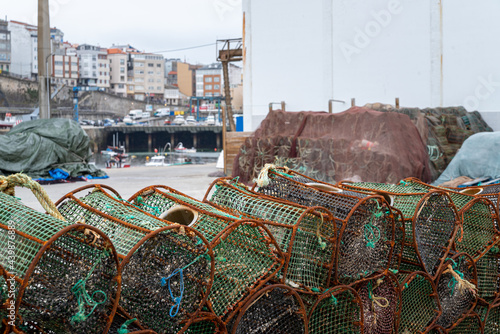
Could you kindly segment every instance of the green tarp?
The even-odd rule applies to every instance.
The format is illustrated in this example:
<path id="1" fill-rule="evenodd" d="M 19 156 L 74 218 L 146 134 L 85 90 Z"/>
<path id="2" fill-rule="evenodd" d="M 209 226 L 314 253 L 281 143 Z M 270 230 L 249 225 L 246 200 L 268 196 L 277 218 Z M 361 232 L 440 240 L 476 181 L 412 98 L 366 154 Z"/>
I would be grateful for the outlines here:
<path id="1" fill-rule="evenodd" d="M 23 122 L 14 127 L 7 134 L 0 136 L 0 174 L 6 175 L 19 172 L 23 172 L 33 178 L 50 178 L 49 170 L 59 168 L 69 173 L 70 177 L 76 177 L 89 175 L 93 177 L 102 177 L 107 175 L 93 165 L 88 164 L 91 154 L 89 147 L 90 139 L 77 122 L 67 119 L 45 119 Z"/>

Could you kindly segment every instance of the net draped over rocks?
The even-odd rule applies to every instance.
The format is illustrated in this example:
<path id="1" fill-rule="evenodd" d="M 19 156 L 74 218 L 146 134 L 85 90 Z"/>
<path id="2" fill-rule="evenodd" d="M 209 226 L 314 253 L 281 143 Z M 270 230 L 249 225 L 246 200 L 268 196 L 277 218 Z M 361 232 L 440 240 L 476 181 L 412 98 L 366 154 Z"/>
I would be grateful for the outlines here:
<path id="1" fill-rule="evenodd" d="M 432 180 L 428 162 L 427 149 L 419 134 L 418 130 L 407 115 L 374 111 L 367 108 L 354 107 L 341 113 L 332 114 L 321 112 L 286 112 L 278 110 L 270 111 L 259 127 L 252 136 L 246 139 L 234 161 L 232 175 L 240 177 L 241 182 L 247 183 L 256 178 L 261 168 L 267 163 L 281 164 L 320 180 L 332 183 L 342 180 L 349 179 L 373 182 L 397 182 L 402 178 L 413 176 L 428 182 Z"/>

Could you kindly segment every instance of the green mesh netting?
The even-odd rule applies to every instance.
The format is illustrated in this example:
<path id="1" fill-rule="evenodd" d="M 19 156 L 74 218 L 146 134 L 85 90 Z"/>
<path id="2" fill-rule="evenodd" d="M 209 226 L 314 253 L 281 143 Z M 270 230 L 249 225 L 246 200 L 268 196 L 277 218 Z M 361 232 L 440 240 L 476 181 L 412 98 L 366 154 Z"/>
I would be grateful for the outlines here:
<path id="1" fill-rule="evenodd" d="M 500 274 L 500 254 L 498 246 L 494 246 L 485 253 L 478 259 L 475 262 L 477 270 L 478 280 L 478 297 L 485 299 L 489 299 L 493 298 L 497 294 L 499 290 Z"/>
<path id="2" fill-rule="evenodd" d="M 436 286 L 442 311 L 442 313 L 437 319 L 436 324 L 446 329 L 452 327 L 469 313 L 475 306 L 477 299 L 476 287 L 477 285 L 477 275 L 475 266 L 472 258 L 464 253 L 460 253 L 446 260 L 441 268 L 436 282 Z"/>
<path id="3" fill-rule="evenodd" d="M 256 293 L 240 311 L 240 315 L 236 321 L 232 326 L 231 332 L 236 334 L 259 333 L 277 333 L 302 334 L 307 332 L 307 322 L 305 310 L 299 296 L 295 293 L 293 289 L 283 285 L 273 285 L 265 288 Z"/>
<path id="4" fill-rule="evenodd" d="M 496 334 L 500 333 L 500 310 L 499 306 L 496 302 L 494 305 L 490 305 L 486 316 L 484 320 L 484 334 Z"/>
<path id="5" fill-rule="evenodd" d="M 318 292 L 328 286 L 333 266 L 333 254 L 335 247 L 336 226 L 332 220 L 318 211 L 287 202 L 280 202 L 250 191 L 228 179 L 218 179 L 208 191 L 207 195 L 215 188 L 209 202 L 225 209 L 235 215 L 243 215 L 247 217 L 274 222 L 269 225 L 270 230 L 283 252 L 288 254 L 287 262 L 280 276 L 289 284 L 297 288 Z"/>
<path id="6" fill-rule="evenodd" d="M 214 249 L 216 256 L 215 280 L 212 293 L 210 293 L 209 299 L 216 315 L 224 316 L 235 306 L 236 302 L 245 296 L 245 288 L 250 288 L 258 283 L 263 278 L 272 276 L 278 265 L 279 259 L 272 252 L 274 246 L 269 246 L 267 232 L 260 227 L 245 223 L 232 230 L 231 234 L 221 238 L 215 238 L 230 225 L 236 222 L 238 218 L 208 204 L 196 200 L 165 186 L 154 186 L 140 190 L 128 200 L 135 205 L 151 212 L 151 214 L 160 216 L 168 220 L 173 217 L 172 210 L 181 206 L 183 211 L 180 216 L 175 216 L 175 222 L 190 226 L 204 235 L 209 241 L 214 243 Z"/>
<path id="7" fill-rule="evenodd" d="M 440 307 L 435 287 L 429 275 L 422 272 L 416 272 L 411 274 L 398 274 L 398 278 L 401 290 L 402 304 L 401 318 L 398 331 L 400 333 L 416 333 L 423 332 L 428 328 L 433 326 L 435 317 L 441 314 Z"/>
<path id="8" fill-rule="evenodd" d="M 363 321 L 362 302 L 355 290 L 344 286 L 339 286 L 330 289 L 320 296 L 319 300 L 314 305 L 309 315 L 309 333 L 314 334 L 337 334 L 350 333 L 357 334 L 363 333 Z"/>
<path id="9" fill-rule="evenodd" d="M 118 269 L 118 262 L 110 241 L 87 225 L 73 225 L 26 207 L 16 198 L 0 193 L 0 263 L 13 275 L 24 281 L 22 289 L 16 288 L 16 297 L 21 303 L 17 311 L 23 320 L 24 324 L 16 323 L 23 328 L 37 328 L 46 332 L 59 333 L 92 333 L 96 331 L 104 331 L 111 316 L 117 289 L 116 277 Z M 10 227 L 15 229 L 15 234 L 12 234 Z"/>
<path id="10" fill-rule="evenodd" d="M 388 205 L 380 198 L 353 192 L 342 192 L 328 191 L 328 185 L 291 170 L 279 169 L 264 169 L 261 174 L 266 180 L 265 184 L 259 187 L 257 192 L 265 195 L 299 204 L 307 207 L 316 206 L 322 206 L 329 210 L 336 219 L 338 235 L 340 242 L 340 250 L 337 256 L 337 280 L 343 283 L 347 283 L 356 279 L 367 276 L 378 270 L 387 268 L 394 249 L 395 229 L 394 220 Z M 403 238 L 399 232 L 398 248 L 399 254 L 394 257 L 401 256 Z"/>
<path id="11" fill-rule="evenodd" d="M 127 312 L 130 317 L 140 319 L 140 323 L 159 333 L 177 333 L 183 326 L 183 322 L 192 317 L 202 306 L 208 290 L 212 283 L 212 268 L 211 259 L 207 247 L 196 234 L 190 232 L 186 226 L 182 229 L 173 227 L 161 229 L 147 236 L 144 241 L 130 257 L 124 260 L 122 267 L 122 276 L 123 288 L 120 300 L 120 304 Z"/>
<path id="12" fill-rule="evenodd" d="M 449 329 L 448 333 L 459 334 L 478 334 L 483 333 L 483 330 L 481 320 L 477 314 L 473 313 L 470 314 L 470 315 L 466 317 L 450 330 Z"/>
<path id="13" fill-rule="evenodd" d="M 399 318 L 401 311 L 401 296 L 398 282 L 395 276 L 390 274 L 386 275 L 382 274 L 378 274 L 355 285 L 357 291 L 361 299 L 363 307 L 364 329 L 364 334 L 386 334 L 397 333 L 397 326 L 400 320 Z"/>
<path id="14" fill-rule="evenodd" d="M 405 238 L 400 269 L 406 272 L 424 270 L 434 276 L 437 269 L 451 248 L 458 226 L 458 219 L 456 210 L 448 195 L 443 191 L 437 191 L 427 192 L 420 183 L 403 182 L 399 185 L 372 183 L 340 183 L 343 188 L 369 193 L 376 192 L 392 199 L 394 208 L 398 209 L 404 218 L 405 228 Z"/>

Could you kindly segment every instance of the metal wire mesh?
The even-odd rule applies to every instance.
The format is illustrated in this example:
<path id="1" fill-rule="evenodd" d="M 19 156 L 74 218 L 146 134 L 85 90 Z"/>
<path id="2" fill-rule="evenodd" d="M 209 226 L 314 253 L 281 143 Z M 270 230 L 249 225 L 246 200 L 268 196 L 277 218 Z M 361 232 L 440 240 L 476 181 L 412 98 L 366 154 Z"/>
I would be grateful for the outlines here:
<path id="1" fill-rule="evenodd" d="M 478 297 L 484 299 L 489 299 L 493 298 L 498 294 L 500 287 L 500 251 L 498 245 L 493 245 L 492 247 L 475 260 L 478 278 Z"/>
<path id="2" fill-rule="evenodd" d="M 462 232 L 458 233 L 455 239 L 455 249 L 459 252 L 465 252 L 475 258 L 479 257 L 485 250 L 500 238 L 497 228 L 498 217 L 492 202 L 485 198 L 474 198 L 458 213 L 463 223 Z"/>
<path id="3" fill-rule="evenodd" d="M 421 183 L 407 182 L 397 185 L 374 183 L 356 183 L 340 182 L 339 185 L 343 188 L 369 193 L 375 192 L 390 197 L 393 201 L 392 206 L 400 211 L 404 219 L 405 229 L 405 237 L 400 270 L 408 272 L 423 270 L 434 276 L 438 268 L 451 248 L 459 226 L 459 222 L 456 209 L 446 192 L 437 190 L 427 191 Z"/>
<path id="4" fill-rule="evenodd" d="M 204 201 L 206 201 L 209 194 L 214 190 L 209 202 L 225 209 L 235 215 L 270 221 L 269 229 L 283 251 L 286 255 L 286 261 L 283 272 L 279 275 L 283 282 L 310 292 L 316 293 L 328 286 L 332 273 L 336 239 L 336 227 L 330 214 L 324 214 L 317 208 L 308 208 L 288 202 L 278 201 L 272 198 L 255 193 L 228 179 L 217 179 L 208 190 Z"/>
<path id="5" fill-rule="evenodd" d="M 270 285 L 256 292 L 242 309 L 230 332 L 234 334 L 243 334 L 258 333 L 262 334 L 266 333 L 299 334 L 307 333 L 307 317 L 304 306 L 298 294 L 292 289 L 284 285 Z"/>
<path id="6" fill-rule="evenodd" d="M 129 254 L 122 262 L 122 281 L 124 286 L 119 305 L 126 311 L 128 318 L 138 318 L 141 324 L 159 333 L 176 333 L 183 327 L 186 320 L 192 318 L 204 304 L 213 280 L 213 255 L 206 243 L 196 232 L 188 227 L 171 226 L 157 230 L 146 236 Z"/>
<path id="7" fill-rule="evenodd" d="M 211 293 L 209 299 L 216 315 L 225 316 L 244 295 L 244 287 L 252 288 L 253 284 L 252 277 L 257 282 L 273 276 L 281 260 L 277 256 L 272 254 L 276 245 L 267 231 L 261 227 L 246 223 L 237 226 L 231 235 L 219 240 L 218 235 L 231 224 L 236 223 L 239 219 L 206 203 L 201 202 L 166 186 L 153 186 L 142 189 L 130 198 L 130 202 L 156 215 L 169 219 L 169 212 L 180 205 L 187 211 L 191 210 L 192 214 L 185 224 L 189 224 L 194 229 L 200 232 L 210 241 L 214 243 L 214 250 L 217 255 L 216 270 L 213 293 Z M 178 220 L 184 220 L 183 216 Z"/>
<path id="8" fill-rule="evenodd" d="M 320 334 L 363 333 L 363 325 L 364 323 L 361 299 L 355 290 L 346 286 L 338 286 L 328 290 L 320 296 L 318 300 L 314 305 L 309 315 L 309 334 Z"/>
<path id="9" fill-rule="evenodd" d="M 485 334 L 496 334 L 500 333 L 500 308 L 498 302 L 498 300 L 497 300 L 489 306 L 488 309 L 487 313 L 483 321 L 484 333 Z"/>
<path id="10" fill-rule="evenodd" d="M 116 281 L 118 274 L 118 257 L 109 239 L 99 231 L 88 225 L 74 225 L 26 207 L 16 198 L 0 193 L 0 262 L 3 267 L 9 268 L 9 274 L 13 274 L 20 285 L 16 290 L 16 312 L 23 320 L 25 326 L 37 328 L 46 332 L 61 333 L 85 333 L 104 332 L 116 309 L 116 300 L 120 290 Z M 15 234 L 10 233 L 9 227 L 14 227 Z M 12 245 L 14 253 L 8 252 Z"/>
<path id="11" fill-rule="evenodd" d="M 388 267 L 393 251 L 395 228 L 394 218 L 389 209 L 388 203 L 380 196 L 373 196 L 352 192 L 335 192 L 329 185 L 313 179 L 294 171 L 281 168 L 274 169 L 264 169 L 261 174 L 265 174 L 267 184 L 257 188 L 257 192 L 276 198 L 293 202 L 307 207 L 316 206 L 322 206 L 329 210 L 336 219 L 339 244 L 340 249 L 337 255 L 336 281 L 344 283 L 372 274 L 378 270 L 382 270 Z M 398 233 L 399 241 L 398 250 L 401 257 L 403 238 Z M 396 263 L 400 260 L 396 259 Z"/>
<path id="12" fill-rule="evenodd" d="M 460 253 L 446 260 L 440 270 L 436 283 L 440 304 L 442 309 L 442 313 L 435 323 L 446 329 L 452 327 L 454 328 L 461 319 L 467 316 L 474 307 L 477 300 L 477 294 L 476 290 L 477 282 L 477 275 L 475 265 L 473 259 L 468 255 L 464 253 Z"/>
<path id="13" fill-rule="evenodd" d="M 162 227 L 168 226 L 168 223 L 144 212 L 127 203 L 114 194 L 108 193 L 105 188 L 99 185 L 82 187 L 66 195 L 56 203 L 60 212 L 68 221 L 77 222 L 83 222 L 100 229 L 111 239 L 118 253 L 124 256 L 149 232 Z M 89 193 L 78 199 L 75 195 L 82 192 L 87 189 L 91 189 Z"/>
<path id="14" fill-rule="evenodd" d="M 395 276 L 391 274 L 377 274 L 356 284 L 355 287 L 361 299 L 363 307 L 364 329 L 364 334 L 388 334 L 397 333 L 398 324 L 401 311 L 401 297 L 399 285 Z"/>
<path id="15" fill-rule="evenodd" d="M 427 273 L 421 272 L 416 272 L 409 274 L 398 274 L 398 278 L 401 290 L 402 304 L 401 318 L 398 331 L 400 333 L 417 333 L 424 332 L 428 329 L 432 328 L 435 322 L 435 318 L 440 316 L 441 310 L 435 286 L 431 278 Z"/>
<path id="16" fill-rule="evenodd" d="M 478 315 L 474 313 L 472 313 L 465 318 L 455 327 L 448 331 L 448 333 L 459 334 L 480 334 L 484 333 L 482 324 L 480 319 Z"/>

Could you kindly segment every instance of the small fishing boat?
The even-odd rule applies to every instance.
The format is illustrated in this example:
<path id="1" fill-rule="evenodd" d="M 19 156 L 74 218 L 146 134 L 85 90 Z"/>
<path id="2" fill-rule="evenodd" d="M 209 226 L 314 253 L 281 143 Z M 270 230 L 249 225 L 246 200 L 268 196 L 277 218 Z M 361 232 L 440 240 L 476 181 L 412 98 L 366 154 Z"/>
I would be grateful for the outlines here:
<path id="1" fill-rule="evenodd" d="M 182 142 L 179 142 L 177 146 L 174 149 L 175 152 L 178 153 L 195 153 L 197 152 L 196 148 L 193 147 L 190 149 L 184 147 Z"/>

